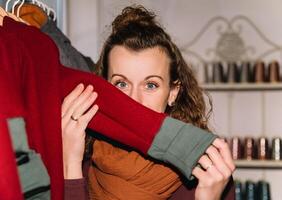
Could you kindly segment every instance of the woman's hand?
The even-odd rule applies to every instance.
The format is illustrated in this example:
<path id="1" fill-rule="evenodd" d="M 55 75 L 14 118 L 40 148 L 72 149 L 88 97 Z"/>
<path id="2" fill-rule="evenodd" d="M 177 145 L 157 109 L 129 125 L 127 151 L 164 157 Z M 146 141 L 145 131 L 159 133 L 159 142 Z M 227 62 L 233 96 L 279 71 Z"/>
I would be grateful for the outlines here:
<path id="1" fill-rule="evenodd" d="M 98 109 L 98 105 L 92 105 L 97 97 L 97 93 L 93 91 L 93 86 L 88 86 L 84 89 L 84 84 L 79 84 L 64 100 L 62 106 L 62 129 L 63 151 L 64 177 L 66 179 L 73 179 L 82 178 L 82 163 L 85 145 L 85 130 L 89 122 L 96 113 Z"/>
<path id="2" fill-rule="evenodd" d="M 206 151 L 206 155 L 200 156 L 199 163 L 203 168 L 197 166 L 193 169 L 192 174 L 198 178 L 199 182 L 195 192 L 195 200 L 219 200 L 223 191 L 235 169 L 235 167 L 228 144 L 222 139 L 216 139 L 210 147 Z"/>

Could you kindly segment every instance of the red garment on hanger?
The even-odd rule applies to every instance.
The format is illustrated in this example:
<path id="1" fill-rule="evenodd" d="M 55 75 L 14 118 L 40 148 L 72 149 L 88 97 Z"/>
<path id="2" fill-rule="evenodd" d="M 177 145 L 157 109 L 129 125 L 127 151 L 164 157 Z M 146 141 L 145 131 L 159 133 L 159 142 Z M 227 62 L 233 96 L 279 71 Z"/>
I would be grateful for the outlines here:
<path id="1" fill-rule="evenodd" d="M 17 173 L 15 158 L 9 133 L 7 122 L 7 118 L 24 115 L 24 110 L 21 105 L 20 98 L 18 91 L 15 86 L 13 82 L 13 75 L 8 71 L 4 69 L 7 67 L 11 67 L 15 64 L 15 60 L 10 60 L 9 54 L 10 50 L 12 53 L 16 47 L 14 45 L 9 47 L 9 43 L 15 39 L 15 38 L 2 33 L 2 31 L 0 28 L 0 35 L 1 33 L 0 42 L 0 94 L 0 158 L 0 199 L 15 199 L 20 200 L 23 198 L 21 194 L 20 185 Z M 15 56 L 13 53 L 11 56 Z"/>
<path id="2" fill-rule="evenodd" d="M 63 199 L 63 184 L 61 126 L 61 104 L 62 100 L 78 83 L 82 82 L 93 85 L 99 96 L 96 102 L 99 106 L 99 112 L 90 122 L 89 127 L 111 138 L 136 148 L 146 154 L 166 115 L 152 111 L 131 99 L 127 96 L 101 78 L 95 75 L 66 68 L 59 63 L 58 50 L 52 40 L 46 35 L 42 33 L 37 29 L 17 22 L 5 16 L 1 32 L 1 36 L 6 34 L 16 36 L 16 40 L 11 40 L 1 50 L 0 68 L 12 77 L 16 92 L 20 95 L 18 103 L 24 108 L 27 115 L 24 115 L 28 137 L 30 147 L 40 153 L 49 173 L 51 180 L 51 195 L 52 199 Z M 19 187 L 11 183 L 12 185 L 2 183 L 0 186 L 1 189 L 0 196 L 17 191 L 14 186 Z M 6 175 L 15 170 L 15 163 L 11 164 L 11 159 L 10 164 L 14 166 L 14 169 L 9 171 Z M 10 60 L 14 60 L 15 64 L 9 64 Z M 12 107 L 11 103 L 5 106 Z M 7 57 L 1 57 L 3 53 Z M 11 114 L 12 117 L 17 115 Z M 11 148 L 9 151 L 11 155 Z M 5 170 L 3 174 L 5 177 Z"/>

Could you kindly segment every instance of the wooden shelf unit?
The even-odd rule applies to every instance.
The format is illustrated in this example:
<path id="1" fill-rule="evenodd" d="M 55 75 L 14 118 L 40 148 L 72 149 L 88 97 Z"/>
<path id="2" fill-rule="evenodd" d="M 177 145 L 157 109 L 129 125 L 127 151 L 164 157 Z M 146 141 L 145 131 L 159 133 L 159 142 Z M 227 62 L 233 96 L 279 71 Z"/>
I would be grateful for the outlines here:
<path id="1" fill-rule="evenodd" d="M 235 164 L 237 168 L 242 168 L 259 169 L 282 169 L 282 160 L 249 160 L 235 160 Z"/>
<path id="2" fill-rule="evenodd" d="M 235 91 L 253 91 L 278 90 L 282 90 L 282 83 L 278 82 L 280 83 L 217 83 L 203 84 L 202 86 L 205 90 L 210 91 L 228 91 L 226 92 Z"/>

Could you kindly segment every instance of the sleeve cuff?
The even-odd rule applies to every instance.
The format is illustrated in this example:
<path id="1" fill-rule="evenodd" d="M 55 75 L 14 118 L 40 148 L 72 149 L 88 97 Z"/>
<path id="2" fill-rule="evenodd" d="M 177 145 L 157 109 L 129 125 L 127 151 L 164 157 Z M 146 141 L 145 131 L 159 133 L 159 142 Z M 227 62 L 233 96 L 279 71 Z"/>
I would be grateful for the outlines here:
<path id="1" fill-rule="evenodd" d="M 87 191 L 86 187 L 87 187 L 86 183 L 86 179 L 84 178 L 80 178 L 82 179 L 65 179 L 64 182 L 64 199 L 67 200 L 84 200 L 88 199 L 87 195 Z"/>
<path id="2" fill-rule="evenodd" d="M 188 179 L 194 179 L 191 175 L 193 169 L 196 165 L 200 157 L 204 154 L 206 150 L 212 143 L 217 137 L 217 136 L 209 132 L 202 129 L 196 127 L 191 124 L 188 124 L 172 118 L 168 116 L 164 121 L 161 128 L 154 139 L 152 144 L 147 154 L 155 158 L 167 162 L 173 165 L 179 169 Z"/>

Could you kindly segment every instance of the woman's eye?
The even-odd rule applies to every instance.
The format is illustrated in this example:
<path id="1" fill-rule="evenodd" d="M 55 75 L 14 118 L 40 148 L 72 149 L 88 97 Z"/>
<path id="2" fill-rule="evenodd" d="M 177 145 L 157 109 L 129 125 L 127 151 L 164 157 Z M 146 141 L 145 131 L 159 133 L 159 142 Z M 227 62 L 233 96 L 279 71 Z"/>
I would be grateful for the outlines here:
<path id="1" fill-rule="evenodd" d="M 127 83 L 122 81 L 118 81 L 120 82 L 116 82 L 115 85 L 116 87 L 121 88 L 126 88 L 127 87 Z"/>
<path id="2" fill-rule="evenodd" d="M 147 83 L 146 86 L 147 89 L 152 90 L 158 88 L 158 85 L 155 83 Z"/>

